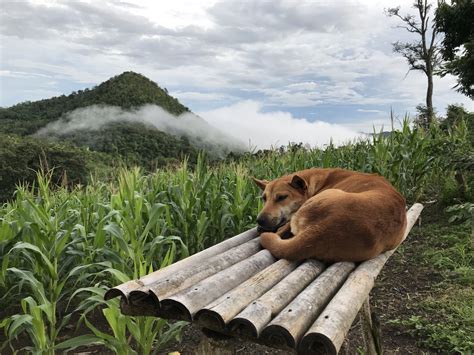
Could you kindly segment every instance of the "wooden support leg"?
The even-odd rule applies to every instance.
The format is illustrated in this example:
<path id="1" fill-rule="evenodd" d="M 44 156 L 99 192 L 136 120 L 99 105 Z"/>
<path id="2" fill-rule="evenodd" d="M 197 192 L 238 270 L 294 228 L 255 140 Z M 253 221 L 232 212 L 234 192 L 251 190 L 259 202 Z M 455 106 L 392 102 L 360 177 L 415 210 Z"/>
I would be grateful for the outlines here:
<path id="1" fill-rule="evenodd" d="M 363 304 L 360 313 L 364 343 L 365 343 L 366 349 L 368 355 L 381 355 L 382 353 L 380 334 L 379 328 L 377 322 L 373 318 L 370 308 L 369 298 L 368 296 Z"/>

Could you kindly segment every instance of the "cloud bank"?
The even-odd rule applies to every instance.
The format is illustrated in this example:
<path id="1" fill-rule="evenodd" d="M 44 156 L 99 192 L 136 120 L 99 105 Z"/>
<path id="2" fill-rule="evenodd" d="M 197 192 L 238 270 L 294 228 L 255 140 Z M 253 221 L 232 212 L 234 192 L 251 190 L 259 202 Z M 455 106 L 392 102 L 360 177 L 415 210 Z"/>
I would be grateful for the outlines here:
<path id="1" fill-rule="evenodd" d="M 214 152 L 220 147 L 223 152 L 228 151 L 243 151 L 247 149 L 246 145 L 235 137 L 230 136 L 210 125 L 204 120 L 198 116 L 192 113 L 186 113 L 179 116 L 175 116 L 169 113 L 157 105 L 145 105 L 138 109 L 134 110 L 124 110 L 119 107 L 111 106 L 91 106 L 74 110 L 69 113 L 62 119 L 55 121 L 40 129 L 36 134 L 40 136 L 68 134 L 78 130 L 98 130 L 108 124 L 118 122 L 138 122 L 148 124 L 161 131 L 177 136 L 185 136 L 189 138 L 192 143 L 199 147 L 207 146 L 212 146 Z"/>
<path id="2" fill-rule="evenodd" d="M 200 113 L 203 118 L 213 126 L 229 135 L 249 143 L 250 146 L 259 149 L 266 149 L 292 143 L 300 143 L 308 144 L 314 147 L 321 147 L 332 140 L 335 144 L 341 144 L 365 136 L 365 135 L 344 126 L 321 121 L 309 121 L 304 118 L 296 118 L 291 113 L 282 111 L 262 112 L 262 103 L 254 101 L 244 101 L 232 105 Z"/>
<path id="3" fill-rule="evenodd" d="M 197 114 L 189 113 L 175 116 L 155 105 L 147 105 L 135 110 L 124 110 L 119 107 L 111 106 L 91 106 L 74 110 L 67 114 L 61 119 L 50 123 L 35 134 L 41 136 L 68 134 L 80 130 L 98 130 L 108 124 L 118 122 L 138 122 L 148 124 L 161 131 L 177 136 L 187 136 L 193 144 L 199 147 L 209 146 L 222 149 L 223 153 L 230 151 L 240 152 L 255 149 L 268 149 L 292 143 L 302 143 L 315 147 L 321 147 L 328 143 L 332 140 L 334 144 L 340 144 L 366 136 L 346 126 L 320 121 L 308 121 L 307 119 L 294 117 L 290 112 L 281 111 L 263 112 L 263 103 L 249 100 Z"/>

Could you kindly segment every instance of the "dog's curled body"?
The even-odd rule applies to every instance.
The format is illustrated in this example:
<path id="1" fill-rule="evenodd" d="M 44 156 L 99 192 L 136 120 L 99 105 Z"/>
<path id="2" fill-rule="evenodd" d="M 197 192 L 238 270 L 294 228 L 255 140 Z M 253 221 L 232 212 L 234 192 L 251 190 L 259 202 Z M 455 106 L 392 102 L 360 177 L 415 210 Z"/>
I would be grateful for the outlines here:
<path id="1" fill-rule="evenodd" d="M 396 191 L 394 187 L 381 176 L 340 169 L 308 169 L 268 182 L 260 180 L 254 180 L 264 191 L 265 204 L 258 218 L 261 227 L 268 230 L 274 230 L 279 227 L 277 232 L 265 232 L 261 234 L 261 244 L 276 257 L 292 260 L 302 260 L 308 258 L 314 258 L 325 261 L 361 261 L 370 259 L 383 252 L 394 248 L 401 242 L 406 226 L 406 208 L 404 198 Z M 280 238 L 291 231 L 292 237 L 288 239 Z"/>

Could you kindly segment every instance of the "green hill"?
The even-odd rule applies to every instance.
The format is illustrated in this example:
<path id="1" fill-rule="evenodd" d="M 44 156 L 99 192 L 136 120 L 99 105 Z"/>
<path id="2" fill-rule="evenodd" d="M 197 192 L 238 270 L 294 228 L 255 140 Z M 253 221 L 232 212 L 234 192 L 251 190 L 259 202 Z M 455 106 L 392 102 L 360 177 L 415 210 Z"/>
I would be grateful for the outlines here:
<path id="1" fill-rule="evenodd" d="M 66 174 L 71 182 L 87 183 L 90 173 L 96 166 L 103 170 L 104 166 L 126 165 L 130 166 L 135 165 L 140 166 L 149 171 L 176 161 L 187 155 L 191 164 L 196 160 L 197 150 L 186 137 L 178 137 L 162 132 L 151 126 L 137 122 L 108 123 L 95 130 L 82 129 L 67 133 L 46 134 L 39 138 L 34 135 L 40 129 L 52 122 L 67 119 L 67 113 L 77 109 L 97 105 L 118 106 L 125 110 L 131 110 L 147 104 L 156 104 L 172 114 L 178 115 L 191 111 L 155 83 L 142 75 L 132 72 L 126 72 L 108 80 L 93 88 L 34 102 L 24 102 L 8 108 L 0 108 L 0 201 L 11 197 L 17 182 L 31 183 L 35 177 L 35 172 L 40 165 L 52 168 L 58 178 Z"/>
<path id="2" fill-rule="evenodd" d="M 132 72 L 125 72 L 110 79 L 91 89 L 80 90 L 69 95 L 64 95 L 38 101 L 21 103 L 8 108 L 0 108 L 0 132 L 22 135 L 32 134 L 45 125 L 60 118 L 66 113 L 76 109 L 93 105 L 110 105 L 128 109 L 148 104 L 156 104 L 176 116 L 190 111 L 175 98 L 169 95 L 166 90 L 161 88 L 154 82 L 140 74 Z"/>

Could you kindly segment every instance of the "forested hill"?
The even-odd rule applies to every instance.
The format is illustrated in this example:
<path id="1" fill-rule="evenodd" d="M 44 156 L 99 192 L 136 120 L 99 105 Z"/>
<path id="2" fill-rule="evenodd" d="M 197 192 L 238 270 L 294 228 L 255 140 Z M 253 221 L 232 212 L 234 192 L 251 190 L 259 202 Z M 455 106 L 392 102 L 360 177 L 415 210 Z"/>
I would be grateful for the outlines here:
<path id="1" fill-rule="evenodd" d="M 22 135 L 32 134 L 49 122 L 59 119 L 65 113 L 76 109 L 93 105 L 108 105 L 117 106 L 128 109 L 148 104 L 155 104 L 176 115 L 190 111 L 175 98 L 169 95 L 166 90 L 161 88 L 154 82 L 140 74 L 129 71 L 114 77 L 91 89 L 80 90 L 69 95 L 64 95 L 38 101 L 21 103 L 8 108 L 0 108 L 0 117 L 1 131 L 5 133 L 12 133 Z"/>
<path id="2" fill-rule="evenodd" d="M 178 115 L 191 111 L 148 78 L 133 72 L 125 72 L 108 80 L 93 88 L 34 102 L 24 102 L 8 108 L 0 108 L 0 202 L 12 198 L 17 183 L 33 184 L 36 178 L 36 172 L 41 166 L 51 170 L 53 174 L 53 183 L 87 184 L 92 172 L 98 171 L 102 174 L 121 165 L 142 167 L 146 171 L 152 171 L 158 167 L 176 163 L 186 156 L 191 164 L 196 160 L 198 149 L 186 137 L 176 136 L 160 131 L 156 127 L 140 122 L 109 122 L 92 129 L 87 126 L 68 132 L 58 132 L 35 135 L 39 130 L 54 121 L 68 121 L 68 112 L 92 106 L 118 106 L 125 110 L 139 109 L 143 105 L 155 104 L 172 114 Z M 94 121 L 105 120 L 98 109 Z M 170 115 L 168 119 L 175 119 Z"/>

